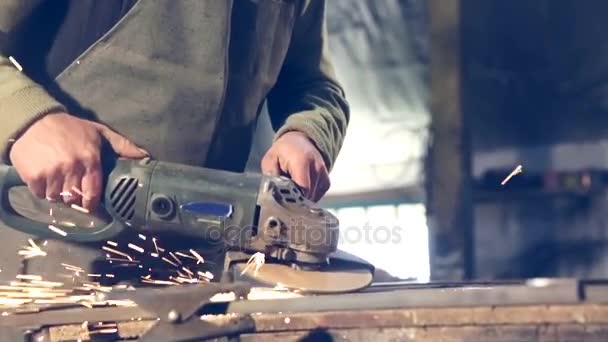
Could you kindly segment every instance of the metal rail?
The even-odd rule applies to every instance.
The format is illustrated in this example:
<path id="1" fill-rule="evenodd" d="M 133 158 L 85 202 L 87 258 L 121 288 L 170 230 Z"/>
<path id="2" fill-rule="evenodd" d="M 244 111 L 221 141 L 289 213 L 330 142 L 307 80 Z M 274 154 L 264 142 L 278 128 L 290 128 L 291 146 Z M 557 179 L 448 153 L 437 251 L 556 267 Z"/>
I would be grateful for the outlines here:
<path id="1" fill-rule="evenodd" d="M 420 284 L 404 282 L 372 284 L 368 289 L 358 293 L 353 293 L 280 299 L 244 300 L 221 303 L 208 303 L 201 308 L 200 314 L 234 314 L 337 311 L 351 310 L 419 308 L 490 306 L 572 304 L 584 302 L 595 303 L 608 303 L 608 281 L 580 281 L 573 279 L 564 279 L 554 280 L 538 279 L 529 281 L 460 283 L 440 283 Z M 25 326 L 43 324 L 47 325 L 77 323 L 86 320 L 92 321 L 129 320 L 134 318 L 153 319 L 153 315 L 138 307 L 116 308 L 109 307 L 92 309 L 80 307 L 56 309 L 49 308 L 32 313 L 21 313 L 15 312 L 0 318 L 0 326 Z"/>
<path id="2" fill-rule="evenodd" d="M 551 305 L 568 305 L 584 303 L 601 304 L 608 304 L 608 281 L 581 281 L 574 279 L 536 279 L 525 281 L 461 283 L 460 282 L 419 284 L 408 282 L 382 283 L 374 284 L 362 292 L 319 296 L 306 296 L 295 298 L 259 300 L 243 300 L 204 304 L 196 313 L 200 315 L 215 315 L 232 314 L 242 316 L 260 313 L 268 314 L 279 313 L 303 313 L 426 308 L 446 308 L 494 306 Z M 13 312 L 7 316 L 0 317 L 0 337 L 15 336 L 16 331 L 37 330 L 48 327 L 80 324 L 84 321 L 95 322 L 124 322 L 138 320 L 156 321 L 157 316 L 139 307 L 107 307 L 90 309 L 81 307 L 55 309 L 51 307 L 28 313 Z"/>

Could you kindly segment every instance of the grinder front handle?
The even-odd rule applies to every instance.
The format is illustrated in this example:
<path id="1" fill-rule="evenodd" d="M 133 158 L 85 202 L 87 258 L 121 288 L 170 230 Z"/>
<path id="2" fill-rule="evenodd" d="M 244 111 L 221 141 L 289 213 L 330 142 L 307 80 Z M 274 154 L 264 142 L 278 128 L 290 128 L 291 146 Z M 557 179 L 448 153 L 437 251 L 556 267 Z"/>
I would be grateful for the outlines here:
<path id="1" fill-rule="evenodd" d="M 58 234 L 50 230 L 48 224 L 36 221 L 25 217 L 18 214 L 11 205 L 9 194 L 11 188 L 19 186 L 26 186 L 26 184 L 21 178 L 14 167 L 6 165 L 0 165 L 0 222 L 6 226 L 13 229 L 42 238 L 52 238 L 66 241 L 85 242 L 94 242 L 107 240 L 115 236 L 127 228 L 122 222 L 113 218 L 109 224 L 103 227 L 75 227 L 71 228 L 67 235 Z"/>

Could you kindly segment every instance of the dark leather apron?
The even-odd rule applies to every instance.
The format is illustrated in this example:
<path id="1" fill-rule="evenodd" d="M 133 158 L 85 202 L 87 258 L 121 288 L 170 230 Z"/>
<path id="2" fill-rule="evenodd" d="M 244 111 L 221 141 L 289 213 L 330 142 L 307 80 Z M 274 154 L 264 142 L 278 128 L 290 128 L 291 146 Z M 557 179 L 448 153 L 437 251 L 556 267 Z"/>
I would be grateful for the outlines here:
<path id="1" fill-rule="evenodd" d="M 204 163 L 222 106 L 227 80 L 227 58 L 232 4 L 232 0 L 145 0 L 139 0 L 117 24 L 57 77 L 57 82 L 65 93 L 76 99 L 78 103 L 70 103 L 80 108 L 71 108 L 76 115 L 93 116 L 99 121 L 107 124 L 151 153 L 154 158 L 188 164 L 200 165 Z"/>

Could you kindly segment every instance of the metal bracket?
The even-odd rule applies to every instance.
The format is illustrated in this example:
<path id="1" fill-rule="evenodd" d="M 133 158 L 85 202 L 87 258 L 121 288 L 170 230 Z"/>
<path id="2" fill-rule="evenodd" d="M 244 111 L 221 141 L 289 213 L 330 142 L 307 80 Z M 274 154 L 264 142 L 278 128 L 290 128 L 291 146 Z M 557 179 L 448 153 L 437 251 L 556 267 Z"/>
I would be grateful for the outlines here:
<path id="1" fill-rule="evenodd" d="M 142 289 L 111 294 L 111 299 L 129 299 L 135 302 L 138 306 L 159 318 L 156 324 L 141 337 L 139 341 L 163 341 L 174 342 L 197 341 L 240 334 L 246 332 L 253 332 L 256 324 L 249 314 L 234 314 L 217 324 L 199 319 L 200 313 L 205 305 L 209 304 L 212 296 L 221 293 L 234 293 L 236 298 L 243 298 L 248 294 L 251 288 L 249 284 L 241 283 L 228 284 L 218 283 L 209 283 L 202 285 L 194 285 L 156 289 Z"/>

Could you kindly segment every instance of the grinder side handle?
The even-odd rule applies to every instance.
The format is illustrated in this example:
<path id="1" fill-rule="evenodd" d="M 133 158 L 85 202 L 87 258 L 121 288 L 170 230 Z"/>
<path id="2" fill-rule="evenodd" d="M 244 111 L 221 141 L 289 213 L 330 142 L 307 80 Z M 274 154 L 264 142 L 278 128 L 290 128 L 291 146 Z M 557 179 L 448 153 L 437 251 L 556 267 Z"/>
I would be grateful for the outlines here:
<path id="1" fill-rule="evenodd" d="M 0 165 L 0 223 L 11 228 L 22 232 L 28 234 L 43 238 L 50 238 L 67 241 L 84 242 L 92 242 L 103 241 L 108 239 L 122 231 L 126 228 L 124 224 L 118 220 L 114 219 L 107 225 L 103 227 L 73 227 L 65 236 L 56 233 L 50 230 L 48 224 L 36 221 L 22 216 L 17 213 L 11 205 L 9 194 L 11 188 L 19 186 L 25 186 L 26 184 L 21 178 L 14 167 L 7 165 Z"/>
<path id="2" fill-rule="evenodd" d="M 0 165 L 0 221 L 5 225 L 9 227 L 23 232 L 28 234 L 39 235 L 44 235 L 48 234 L 49 230 L 47 225 L 42 223 L 31 220 L 19 215 L 12 207 L 10 203 L 9 193 L 11 188 L 19 186 L 26 186 L 25 182 L 19 176 L 15 168 L 7 165 Z"/>

